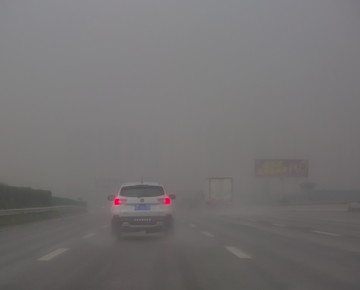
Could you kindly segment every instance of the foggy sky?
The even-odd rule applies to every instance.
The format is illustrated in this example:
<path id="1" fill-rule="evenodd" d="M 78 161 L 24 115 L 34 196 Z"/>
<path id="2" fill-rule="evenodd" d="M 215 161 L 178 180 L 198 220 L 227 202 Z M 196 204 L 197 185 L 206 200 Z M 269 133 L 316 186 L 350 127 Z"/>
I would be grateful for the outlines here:
<path id="1" fill-rule="evenodd" d="M 94 180 L 104 178 L 118 178 L 125 182 L 143 179 L 161 181 L 174 191 L 195 188 L 208 176 L 233 176 L 238 190 L 249 190 L 253 180 L 253 163 L 255 158 L 309 158 L 311 179 L 323 188 L 360 189 L 360 2 L 320 0 L 296 1 L 220 1 L 216 0 L 182 1 L 117 1 L 72 0 L 68 1 L 14 1 L 0 2 L 0 182 L 43 188 L 70 195 L 94 189 Z"/>

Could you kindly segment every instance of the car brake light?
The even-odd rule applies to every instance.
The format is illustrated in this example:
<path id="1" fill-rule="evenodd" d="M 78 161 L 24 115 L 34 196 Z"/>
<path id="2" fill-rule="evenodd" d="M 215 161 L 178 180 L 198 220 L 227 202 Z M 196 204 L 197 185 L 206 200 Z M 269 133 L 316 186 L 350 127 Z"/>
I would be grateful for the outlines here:
<path id="1" fill-rule="evenodd" d="M 171 199 L 168 197 L 164 198 L 162 198 L 158 199 L 159 202 L 165 204 L 166 205 L 170 205 L 171 203 Z"/>
<path id="2" fill-rule="evenodd" d="M 118 206 L 119 205 L 126 203 L 127 200 L 125 199 L 115 198 L 114 201 L 114 205 Z"/>

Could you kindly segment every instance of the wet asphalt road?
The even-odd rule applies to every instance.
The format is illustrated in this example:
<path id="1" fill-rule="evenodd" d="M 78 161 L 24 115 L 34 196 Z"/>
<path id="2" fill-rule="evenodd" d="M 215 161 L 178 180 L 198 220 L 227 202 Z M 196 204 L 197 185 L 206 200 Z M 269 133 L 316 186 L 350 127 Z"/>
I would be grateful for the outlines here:
<path id="1" fill-rule="evenodd" d="M 0 289 L 42 290 L 57 289 L 130 289 L 134 290 L 147 289 L 207 289 L 259 289 L 274 290 L 289 289 L 293 290 L 312 289 L 360 289 L 360 214 L 351 214 L 344 212 L 271 212 L 251 211 L 219 212 L 212 211 L 194 212 L 184 212 L 178 209 L 176 219 L 176 234 L 169 239 L 159 234 L 146 235 L 142 234 L 129 235 L 119 242 L 110 235 L 109 224 L 110 217 L 104 213 L 97 212 L 5 228 L 0 228 Z"/>

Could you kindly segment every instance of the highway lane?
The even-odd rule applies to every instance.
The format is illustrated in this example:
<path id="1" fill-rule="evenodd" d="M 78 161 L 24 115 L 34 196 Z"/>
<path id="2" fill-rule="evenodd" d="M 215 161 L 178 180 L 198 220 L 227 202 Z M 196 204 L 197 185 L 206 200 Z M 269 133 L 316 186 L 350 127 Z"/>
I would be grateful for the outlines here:
<path id="1" fill-rule="evenodd" d="M 357 273 L 360 265 L 360 252 L 359 239 L 353 236 L 339 235 L 329 235 L 324 231 L 315 232 L 307 228 L 292 227 L 284 223 L 287 221 L 280 221 L 282 224 L 265 223 L 250 219 L 244 219 L 216 216 L 207 215 L 207 220 L 202 225 L 199 219 L 197 227 L 205 228 L 210 232 L 216 232 L 215 236 L 226 242 L 231 241 L 238 244 L 249 253 L 253 253 L 253 257 L 264 270 L 270 273 L 286 284 L 301 289 L 359 289 L 360 281 Z"/>
<path id="2" fill-rule="evenodd" d="M 233 211 L 220 211 L 216 214 L 223 217 L 229 217 L 233 219 L 246 220 L 257 223 L 270 224 L 274 226 L 294 228 L 308 230 L 320 231 L 330 233 L 337 235 L 345 235 L 349 237 L 360 238 L 360 213 L 353 213 L 345 211 L 300 210 L 296 211 L 288 210 L 274 210 L 270 208 L 262 207 L 247 209 L 239 212 L 239 210 Z"/>
<path id="3" fill-rule="evenodd" d="M 109 216 L 105 214 L 88 214 L 0 229 L 0 289 L 176 289 L 296 289 L 359 289 L 360 247 L 356 236 L 331 236 L 312 232 L 287 225 L 284 227 L 252 220 L 248 214 L 224 215 L 213 212 L 191 213 L 178 211 L 175 236 L 168 239 L 160 235 L 130 235 L 119 241 L 111 237 L 109 227 Z M 277 221 L 285 224 L 286 219 Z"/>

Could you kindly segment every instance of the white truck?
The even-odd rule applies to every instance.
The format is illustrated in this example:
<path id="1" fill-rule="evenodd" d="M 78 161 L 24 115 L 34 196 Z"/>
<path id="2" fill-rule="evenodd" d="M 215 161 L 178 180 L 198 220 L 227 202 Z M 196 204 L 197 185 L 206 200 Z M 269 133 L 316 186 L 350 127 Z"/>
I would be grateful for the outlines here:
<path id="1" fill-rule="evenodd" d="M 230 204 L 233 198 L 233 181 L 232 177 L 210 177 L 212 178 L 208 178 L 207 191 L 207 193 L 205 190 L 205 200 L 206 204 L 215 205 L 219 205 Z"/>

